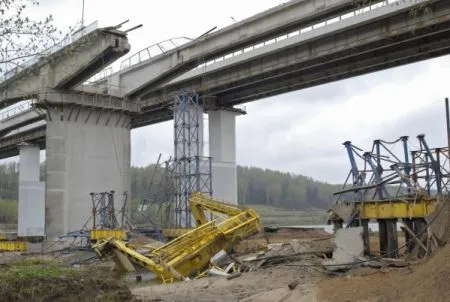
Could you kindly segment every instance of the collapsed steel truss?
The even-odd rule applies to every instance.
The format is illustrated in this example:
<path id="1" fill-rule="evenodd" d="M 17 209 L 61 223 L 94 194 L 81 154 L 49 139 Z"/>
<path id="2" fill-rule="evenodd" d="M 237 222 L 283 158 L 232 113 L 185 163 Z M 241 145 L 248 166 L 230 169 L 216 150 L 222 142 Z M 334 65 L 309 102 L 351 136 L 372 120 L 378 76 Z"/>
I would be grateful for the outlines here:
<path id="1" fill-rule="evenodd" d="M 425 139 L 425 135 L 417 135 L 420 149 L 410 151 L 408 137 L 404 136 L 392 142 L 380 140 L 374 140 L 371 151 L 365 152 L 348 141 L 343 143 L 346 149 L 349 158 L 351 169 L 341 191 L 335 193 L 338 197 L 337 202 L 358 202 L 378 200 L 415 199 L 419 196 L 425 196 L 430 197 L 449 192 L 449 147 L 439 148 L 430 148 Z M 394 152 L 393 149 L 401 149 L 401 152 Z"/>

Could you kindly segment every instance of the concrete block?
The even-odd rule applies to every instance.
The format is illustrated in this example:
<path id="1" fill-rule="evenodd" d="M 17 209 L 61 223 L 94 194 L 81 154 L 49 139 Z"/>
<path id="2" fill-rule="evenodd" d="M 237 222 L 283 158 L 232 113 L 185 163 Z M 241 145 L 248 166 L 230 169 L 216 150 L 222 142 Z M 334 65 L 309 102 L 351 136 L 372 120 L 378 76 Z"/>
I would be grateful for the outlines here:
<path id="1" fill-rule="evenodd" d="M 43 249 L 43 245 L 42 242 L 34 243 L 28 242 L 27 245 L 28 246 L 27 253 L 42 253 Z"/>
<path id="2" fill-rule="evenodd" d="M 340 229 L 335 233 L 333 257 L 332 260 L 324 261 L 324 265 L 337 265 L 335 266 L 328 266 L 327 269 L 332 270 L 338 270 L 348 268 L 350 264 L 351 264 L 360 258 L 364 256 L 363 231 L 363 227 L 355 227 L 351 228 Z"/>

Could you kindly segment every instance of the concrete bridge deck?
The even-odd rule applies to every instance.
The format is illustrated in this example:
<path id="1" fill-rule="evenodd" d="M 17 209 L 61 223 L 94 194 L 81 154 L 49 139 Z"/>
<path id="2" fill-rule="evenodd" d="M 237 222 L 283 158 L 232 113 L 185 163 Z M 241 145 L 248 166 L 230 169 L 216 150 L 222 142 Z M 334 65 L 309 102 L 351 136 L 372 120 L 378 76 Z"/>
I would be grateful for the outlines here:
<path id="1" fill-rule="evenodd" d="M 355 10 L 366 1 L 360 0 L 292 0 L 227 27 L 194 40 L 172 50 L 140 62 L 113 74 L 110 79 L 110 84 L 113 89 L 111 93 L 115 95 L 124 96 L 128 98 L 139 98 L 146 93 L 157 88 L 180 75 L 196 67 L 202 62 L 206 62 L 219 56 L 224 55 L 281 35 L 286 34 L 296 29 L 318 23 L 329 18 L 338 16 L 342 13 Z M 381 1 L 372 1 L 373 4 Z M 148 52 L 144 48 L 143 53 Z"/>
<path id="2" fill-rule="evenodd" d="M 300 28 L 296 34 L 289 34 L 284 39 L 270 43 L 264 43 L 250 51 L 193 69 L 159 87 L 140 96 L 139 105 L 143 111 L 131 115 L 131 129 L 172 119 L 171 101 L 176 93 L 183 88 L 198 92 L 202 95 L 214 97 L 215 107 L 228 107 L 291 91 L 309 87 L 443 55 L 450 54 L 450 3 L 441 0 L 429 1 L 418 1 L 427 6 L 420 6 L 415 16 L 411 18 L 411 9 L 418 9 L 415 1 L 400 1 L 390 4 L 376 3 L 356 13 L 348 13 L 349 5 L 342 2 L 335 6 L 317 8 L 317 2 L 309 1 L 309 5 L 316 2 L 314 11 L 320 11 L 318 18 L 310 16 L 310 20 L 321 20 L 325 16 L 329 17 L 338 15 L 338 19 L 329 19 L 326 23 L 307 30 Z M 151 67 L 152 63 L 146 61 L 127 69 L 125 74 L 135 77 L 140 76 L 142 66 Z M 263 15 L 259 14 L 242 23 L 258 21 Z M 278 13 L 285 12 L 285 5 L 269 11 Z M 238 25 L 234 25 L 220 32 L 232 32 Z M 291 5 L 307 5 L 302 1 L 292 1 Z M 152 74 L 144 78 L 153 81 Z M 183 49 L 190 49 L 188 43 Z M 163 57 L 168 59 L 172 54 Z"/>
<path id="3" fill-rule="evenodd" d="M 0 83 L 0 109 L 10 106 L 20 101 L 38 97 L 41 93 L 52 93 L 62 90 L 72 89 L 94 75 L 107 65 L 111 63 L 128 52 L 130 48 L 125 33 L 117 30 L 111 27 L 95 29 L 61 48 L 57 48 L 55 52 L 38 56 L 38 59 L 33 59 L 31 64 L 26 64 L 25 68 L 18 70 L 10 75 L 4 77 Z"/>
<path id="4" fill-rule="evenodd" d="M 183 87 L 206 96 L 214 96 L 216 107 L 229 107 L 259 99 L 352 77 L 445 55 L 450 54 L 450 3 L 446 1 L 432 1 L 415 16 L 411 17 L 411 2 L 405 1 L 396 4 L 378 8 L 374 10 L 287 38 L 283 40 L 219 62 L 190 71 L 158 89 L 151 92 L 142 97 L 142 114 L 133 116 L 133 128 L 171 119 L 170 105 L 174 95 Z"/>

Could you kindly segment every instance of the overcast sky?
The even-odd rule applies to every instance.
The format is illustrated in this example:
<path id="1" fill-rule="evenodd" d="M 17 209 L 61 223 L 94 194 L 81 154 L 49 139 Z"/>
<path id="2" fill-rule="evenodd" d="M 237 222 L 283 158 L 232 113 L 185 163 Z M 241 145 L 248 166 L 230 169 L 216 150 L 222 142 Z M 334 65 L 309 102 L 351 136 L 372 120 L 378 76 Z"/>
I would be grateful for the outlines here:
<path id="1" fill-rule="evenodd" d="M 369 149 L 374 138 L 393 140 L 403 135 L 410 135 L 412 145 L 416 144 L 415 136 L 424 132 L 430 145 L 434 147 L 446 145 L 444 98 L 450 95 L 447 72 L 450 67 L 450 57 L 435 59 L 286 94 L 246 104 L 248 115 L 237 117 L 237 162 L 241 165 L 249 165 L 303 174 L 321 180 L 335 183 L 344 181 L 349 169 L 347 157 L 341 142 L 350 140 L 362 148 Z M 174 37 L 184 36 L 195 38 L 215 26 L 221 28 L 234 22 L 231 17 L 238 21 L 287 1 L 266 0 L 252 1 L 233 0 L 221 1 L 191 0 L 142 1 L 134 0 L 85 0 L 85 24 L 98 20 L 100 26 L 111 26 L 130 18 L 127 28 L 139 24 L 144 26 L 130 33 L 129 38 L 133 53 L 154 43 Z M 155 162 L 160 152 L 166 159 L 173 151 L 173 122 L 167 122 L 156 125 L 132 130 L 132 164 L 141 166 Z M 82 0 L 43 0 L 39 9 L 33 11 L 38 15 L 53 13 L 56 24 L 63 29 L 81 20 Z"/>

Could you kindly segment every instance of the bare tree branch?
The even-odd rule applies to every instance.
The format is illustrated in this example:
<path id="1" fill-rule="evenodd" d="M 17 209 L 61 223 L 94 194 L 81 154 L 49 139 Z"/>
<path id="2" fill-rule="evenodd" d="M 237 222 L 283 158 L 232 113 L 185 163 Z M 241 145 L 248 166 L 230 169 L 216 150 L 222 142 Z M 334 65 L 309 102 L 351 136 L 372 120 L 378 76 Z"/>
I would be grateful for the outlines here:
<path id="1" fill-rule="evenodd" d="M 24 63 L 26 59 L 34 56 L 49 48 L 55 44 L 55 41 L 61 41 L 67 34 L 65 35 L 53 25 L 53 19 L 52 15 L 47 16 L 44 20 L 30 20 L 29 17 L 25 16 L 24 11 L 28 5 L 34 6 L 38 6 L 40 2 L 33 0 L 0 0 L 0 74 L 4 73 L 11 66 L 19 66 Z"/>

